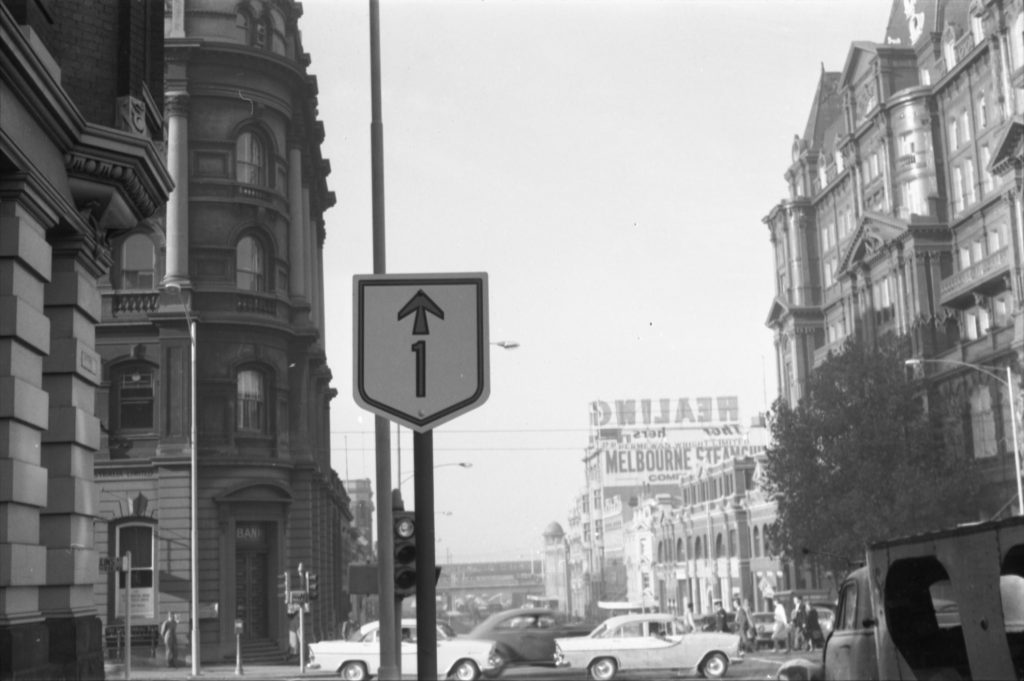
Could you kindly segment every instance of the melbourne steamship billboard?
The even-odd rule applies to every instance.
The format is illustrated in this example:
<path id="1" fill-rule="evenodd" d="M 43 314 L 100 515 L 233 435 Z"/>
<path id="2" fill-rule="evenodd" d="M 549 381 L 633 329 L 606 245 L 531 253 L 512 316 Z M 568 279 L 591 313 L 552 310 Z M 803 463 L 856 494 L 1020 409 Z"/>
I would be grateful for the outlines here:
<path id="1" fill-rule="evenodd" d="M 735 395 L 686 398 L 598 400 L 590 404 L 591 436 L 588 472 L 591 482 L 605 488 L 676 486 L 682 478 L 702 474 L 706 468 L 731 460 L 757 456 L 764 453 L 767 441 L 766 428 L 760 425 L 746 427 L 740 420 L 738 399 Z"/>

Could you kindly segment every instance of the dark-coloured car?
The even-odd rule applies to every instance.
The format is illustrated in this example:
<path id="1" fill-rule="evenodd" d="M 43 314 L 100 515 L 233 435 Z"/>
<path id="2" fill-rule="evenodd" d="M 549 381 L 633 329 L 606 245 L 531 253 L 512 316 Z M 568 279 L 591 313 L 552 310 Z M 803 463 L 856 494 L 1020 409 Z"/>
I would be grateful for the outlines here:
<path id="1" fill-rule="evenodd" d="M 719 630 L 717 620 L 715 613 L 701 615 L 696 617 L 694 621 L 697 630 L 706 632 Z M 727 610 L 726 615 L 726 625 L 728 633 L 734 631 L 735 627 L 735 613 Z"/>
<path id="2" fill-rule="evenodd" d="M 563 613 L 544 608 L 521 608 L 501 611 L 490 616 L 474 628 L 466 638 L 495 641 L 494 654 L 498 659 L 493 660 L 493 667 L 498 670 L 516 666 L 554 666 L 555 639 L 588 635 L 593 630 L 593 626 L 583 622 L 569 622 Z"/>

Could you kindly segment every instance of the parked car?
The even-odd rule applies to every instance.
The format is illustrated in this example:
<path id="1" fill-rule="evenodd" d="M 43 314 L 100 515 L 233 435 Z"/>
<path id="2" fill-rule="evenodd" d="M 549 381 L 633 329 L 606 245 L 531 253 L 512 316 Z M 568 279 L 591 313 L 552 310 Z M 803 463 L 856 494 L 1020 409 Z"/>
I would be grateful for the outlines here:
<path id="1" fill-rule="evenodd" d="M 772 637 L 774 626 L 774 612 L 755 612 L 750 615 L 756 631 L 756 639 L 755 643 L 757 648 L 768 647 L 772 647 Z"/>
<path id="2" fill-rule="evenodd" d="M 378 676 L 380 671 L 379 622 L 373 621 L 360 628 L 358 635 L 347 640 L 332 640 L 309 644 L 310 662 L 318 664 L 321 670 L 338 672 L 341 678 L 350 681 L 361 681 L 372 676 Z M 493 665 L 494 642 L 463 637 L 453 638 L 446 633 L 447 627 L 437 626 L 437 673 L 439 678 L 453 678 L 459 681 L 474 681 L 484 674 L 493 674 L 497 671 Z M 403 673 L 415 673 L 417 668 L 416 619 L 401 619 L 401 662 Z"/>
<path id="3" fill-rule="evenodd" d="M 640 671 L 694 670 L 708 678 L 722 678 L 726 673 L 731 662 L 738 657 L 739 637 L 735 633 L 698 631 L 686 633 L 684 621 L 671 614 L 648 613 L 610 617 L 586 637 L 560 638 L 556 640 L 555 665 L 559 667 L 575 667 L 587 670 L 590 678 L 599 681 L 606 681 L 615 677 L 619 671 L 635 672 Z"/>
<path id="4" fill-rule="evenodd" d="M 577 637 L 589 634 L 593 627 L 581 622 L 569 622 L 562 613 L 546 608 L 521 608 L 502 611 L 490 616 L 478 625 L 468 634 L 469 638 L 495 641 L 495 658 L 491 666 L 497 670 L 493 675 L 508 667 L 531 665 L 552 667 L 554 663 L 555 639 L 561 637 Z"/>

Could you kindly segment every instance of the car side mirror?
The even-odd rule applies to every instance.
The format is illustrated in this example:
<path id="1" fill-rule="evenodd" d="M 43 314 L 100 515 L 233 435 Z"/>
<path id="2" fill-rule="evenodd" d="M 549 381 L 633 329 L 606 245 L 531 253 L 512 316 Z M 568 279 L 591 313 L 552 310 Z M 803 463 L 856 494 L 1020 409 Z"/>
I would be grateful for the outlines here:
<path id="1" fill-rule="evenodd" d="M 873 618 L 865 618 L 862 622 L 862 628 L 869 628 L 877 626 L 877 621 Z"/>

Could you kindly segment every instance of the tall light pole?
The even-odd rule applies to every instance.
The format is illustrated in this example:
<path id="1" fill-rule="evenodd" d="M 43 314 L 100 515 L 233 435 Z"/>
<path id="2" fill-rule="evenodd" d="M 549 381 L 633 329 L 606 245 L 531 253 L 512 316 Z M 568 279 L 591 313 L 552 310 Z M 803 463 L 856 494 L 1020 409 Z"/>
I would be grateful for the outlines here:
<path id="1" fill-rule="evenodd" d="M 986 368 L 970 363 L 952 359 L 935 359 L 914 358 L 905 360 L 905 366 L 916 366 L 926 363 L 942 363 L 966 367 L 987 375 L 1006 386 L 1010 402 L 1017 494 L 1019 515 L 1024 516 L 1024 490 L 1022 484 L 1022 476 L 1018 437 L 1016 399 L 1013 388 L 1012 374 L 1010 366 L 1006 365 L 1006 380 L 1002 379 L 998 374 Z"/>
<path id="2" fill-rule="evenodd" d="M 180 284 L 167 284 L 167 289 L 175 291 L 181 300 L 186 318 L 190 342 L 190 506 L 190 578 L 191 600 L 191 638 L 192 676 L 200 675 L 200 647 L 198 597 L 198 509 L 197 498 L 198 494 L 197 415 L 197 365 L 196 319 L 191 315 L 191 298 L 186 300 Z"/>

